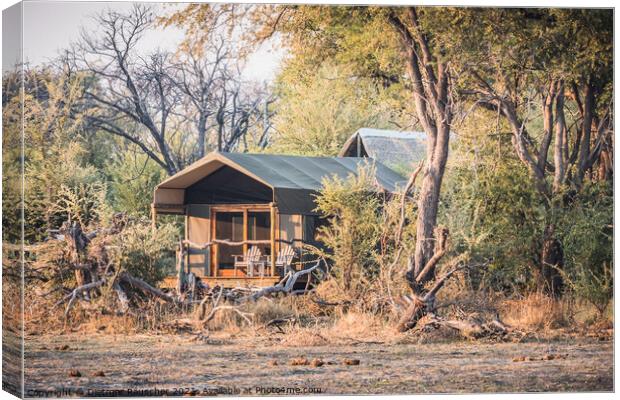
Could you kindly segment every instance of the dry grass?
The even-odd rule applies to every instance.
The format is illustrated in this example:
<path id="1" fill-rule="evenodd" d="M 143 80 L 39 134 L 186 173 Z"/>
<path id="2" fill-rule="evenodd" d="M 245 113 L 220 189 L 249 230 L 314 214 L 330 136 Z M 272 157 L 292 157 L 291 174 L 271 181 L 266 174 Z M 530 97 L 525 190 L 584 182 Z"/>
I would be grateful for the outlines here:
<path id="1" fill-rule="evenodd" d="M 383 317 L 368 313 L 352 312 L 336 315 L 332 325 L 328 327 L 326 334 L 337 339 L 369 340 L 384 340 L 396 332 L 392 325 Z"/>
<path id="2" fill-rule="evenodd" d="M 290 299 L 261 299 L 254 303 L 249 303 L 237 308 L 238 312 L 232 309 L 222 309 L 216 312 L 212 320 L 208 322 L 206 327 L 210 330 L 220 331 L 234 334 L 238 334 L 244 331 L 248 331 L 249 324 L 253 328 L 264 325 L 273 320 L 287 318 L 295 316 L 296 312 L 292 305 Z"/>
<path id="3" fill-rule="evenodd" d="M 146 300 L 132 306 L 132 311 L 127 315 L 115 314 L 115 305 L 106 301 L 104 296 L 91 304 L 83 302 L 75 304 L 68 322 L 64 317 L 64 307 L 52 308 L 55 298 L 51 296 L 43 298 L 31 290 L 27 290 L 26 307 L 26 331 L 36 333 L 58 333 L 70 331 L 88 333 L 126 334 L 147 332 L 151 333 L 206 332 L 215 333 L 219 336 L 248 337 L 265 336 L 286 346 L 314 346 L 348 344 L 353 342 L 412 343 L 442 342 L 459 340 L 459 335 L 449 328 L 402 334 L 395 330 L 397 315 L 385 310 L 371 312 L 349 303 L 347 297 L 334 287 L 334 281 L 327 281 L 320 284 L 313 295 L 263 298 L 236 308 L 243 314 L 231 309 L 222 309 L 205 325 L 201 323 L 195 309 L 178 307 L 160 301 Z M 517 329 L 545 334 L 555 330 L 579 326 L 580 330 L 609 325 L 612 317 L 595 321 L 596 311 L 585 304 L 577 304 L 568 298 L 556 300 L 538 293 L 519 299 L 508 299 L 499 294 L 472 290 L 461 276 L 449 282 L 440 293 L 437 303 L 440 307 L 438 314 L 446 318 L 487 322 L 498 315 L 503 322 Z M 269 321 L 281 320 L 278 326 L 272 326 Z M 330 304 L 317 304 L 317 298 Z M 5 304 L 5 314 L 9 315 L 10 311 Z"/>
<path id="4" fill-rule="evenodd" d="M 520 329 L 537 330 L 549 330 L 564 327 L 569 325 L 572 305 L 570 301 L 554 299 L 539 293 L 534 293 L 522 299 L 514 300 L 504 300 L 498 306 L 502 319 L 510 325 Z"/>
<path id="5" fill-rule="evenodd" d="M 293 299 L 289 298 L 283 298 L 272 300 L 263 298 L 256 302 L 247 304 L 243 307 L 243 311 L 253 314 L 253 320 L 255 324 L 264 324 L 276 319 L 280 319 L 294 316 L 299 314 L 299 310 L 295 306 Z"/>
<path id="6" fill-rule="evenodd" d="M 329 279 L 322 282 L 316 286 L 315 291 L 316 296 L 321 299 L 327 302 L 332 303 L 339 303 L 351 300 L 346 292 L 340 288 L 338 284 L 335 279 Z"/>
<path id="7" fill-rule="evenodd" d="M 338 313 L 330 317 L 319 318 L 305 325 L 289 325 L 280 343 L 285 346 L 311 346 L 332 345 L 356 343 L 394 343 L 402 336 L 386 318 L 368 313 L 351 311 L 343 313 Z"/>
<path id="8" fill-rule="evenodd" d="M 95 332 L 109 334 L 131 334 L 137 332 L 136 319 L 129 316 L 105 315 L 100 315 L 96 318 L 89 318 L 77 326 L 77 330 L 83 333 L 91 333 Z"/>
<path id="9" fill-rule="evenodd" d="M 21 283 L 13 277 L 8 277 L 7 272 L 8 268 L 3 271 L 4 277 L 3 275 L 2 295 L 4 300 L 2 303 L 2 310 L 3 326 L 8 329 L 18 332 L 21 318 L 21 305 L 19 301 L 5 301 L 9 299 L 19 299 L 21 295 L 19 288 Z M 6 264 L 6 259 L 2 261 Z"/>
<path id="10" fill-rule="evenodd" d="M 319 325 L 303 327 L 293 325 L 285 328 L 285 333 L 280 342 L 281 345 L 287 347 L 309 347 L 324 346 L 330 344 L 330 339 L 323 335 L 323 330 Z"/>

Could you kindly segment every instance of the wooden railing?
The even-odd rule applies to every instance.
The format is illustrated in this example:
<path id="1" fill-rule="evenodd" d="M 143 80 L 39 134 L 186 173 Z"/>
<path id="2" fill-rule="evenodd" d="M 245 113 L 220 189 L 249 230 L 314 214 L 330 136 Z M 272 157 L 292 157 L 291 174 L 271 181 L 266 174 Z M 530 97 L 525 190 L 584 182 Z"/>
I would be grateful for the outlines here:
<path id="1" fill-rule="evenodd" d="M 223 239 L 214 239 L 210 241 L 202 243 L 198 243 L 185 239 L 179 242 L 179 248 L 177 252 L 177 268 L 179 285 L 183 283 L 186 275 L 190 272 L 189 264 L 190 262 L 189 257 L 191 250 L 203 250 L 210 249 L 216 245 L 238 246 L 249 245 L 272 245 L 272 240 L 250 240 L 234 241 Z M 275 242 L 292 246 L 299 249 L 318 249 L 315 243 L 311 243 L 301 239 L 294 239 L 290 240 L 280 239 L 276 239 Z M 306 260 L 301 259 L 295 264 L 304 265 Z M 271 275 L 275 276 L 275 265 L 272 265 L 273 271 Z M 213 274 L 214 271 L 210 270 L 209 275 Z M 210 260 L 205 260 L 206 263 L 210 263 Z M 204 257 L 210 257 L 206 253 Z"/>

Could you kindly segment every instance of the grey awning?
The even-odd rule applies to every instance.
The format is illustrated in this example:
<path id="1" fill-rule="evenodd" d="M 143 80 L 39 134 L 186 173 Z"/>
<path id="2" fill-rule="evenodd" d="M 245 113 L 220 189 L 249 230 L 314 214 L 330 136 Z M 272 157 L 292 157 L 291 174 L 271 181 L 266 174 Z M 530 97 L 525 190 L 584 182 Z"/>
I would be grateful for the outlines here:
<path id="1" fill-rule="evenodd" d="M 377 189 L 389 192 L 395 192 L 398 186 L 405 178 L 382 164 L 368 158 L 308 157 L 264 154 L 222 153 L 214 152 L 164 181 L 156 187 L 154 204 L 157 209 L 161 205 L 185 205 L 184 190 L 224 167 L 229 167 L 272 189 L 273 197 L 281 213 L 300 214 L 314 214 L 314 197 L 320 189 L 324 178 L 334 175 L 343 178 L 356 173 L 359 165 L 375 164 L 376 178 Z M 244 187 L 239 186 L 240 201 L 242 200 Z M 229 182 L 232 186 L 235 182 Z"/>

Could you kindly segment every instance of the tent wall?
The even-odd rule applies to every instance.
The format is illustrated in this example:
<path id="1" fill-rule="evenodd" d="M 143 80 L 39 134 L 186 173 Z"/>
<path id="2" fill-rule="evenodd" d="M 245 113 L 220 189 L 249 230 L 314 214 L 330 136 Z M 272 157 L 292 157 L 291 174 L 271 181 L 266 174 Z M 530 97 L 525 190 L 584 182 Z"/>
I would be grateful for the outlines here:
<path id="1" fill-rule="evenodd" d="M 165 214 L 184 214 L 184 201 L 185 189 L 171 189 L 159 188 L 155 191 L 153 204 L 158 213 Z"/>
<path id="2" fill-rule="evenodd" d="M 368 153 L 365 148 L 362 140 L 360 136 L 356 134 L 346 142 L 339 156 L 342 157 L 369 157 Z"/>
<path id="3" fill-rule="evenodd" d="M 187 188 L 185 194 L 185 200 L 186 204 L 255 204 L 268 203 L 273 201 L 273 192 L 271 188 L 242 173 L 228 166 L 224 166 Z"/>
<path id="4" fill-rule="evenodd" d="M 302 215 L 280 214 L 280 239 L 290 242 L 294 240 L 303 240 L 303 234 Z M 292 246 L 300 246 L 301 242 L 294 242 Z"/>
<path id="5" fill-rule="evenodd" d="M 211 206 L 199 204 L 188 204 L 187 209 L 186 236 L 191 242 L 199 244 L 205 243 L 211 241 L 210 210 Z M 189 255 L 189 263 L 190 271 L 199 276 L 208 276 L 210 260 L 208 249 L 201 251 L 192 251 Z"/>
<path id="6" fill-rule="evenodd" d="M 316 246 L 318 243 L 316 239 L 316 231 L 321 224 L 321 220 L 319 217 L 311 215 L 279 214 L 279 219 L 280 239 L 287 241 L 295 241 L 294 245 L 299 248 L 302 242 Z"/>
<path id="7" fill-rule="evenodd" d="M 275 191 L 275 201 L 281 213 L 292 214 L 317 215 L 314 209 L 316 208 L 315 198 L 318 194 L 318 192 L 314 190 L 301 189 L 277 188 Z"/>

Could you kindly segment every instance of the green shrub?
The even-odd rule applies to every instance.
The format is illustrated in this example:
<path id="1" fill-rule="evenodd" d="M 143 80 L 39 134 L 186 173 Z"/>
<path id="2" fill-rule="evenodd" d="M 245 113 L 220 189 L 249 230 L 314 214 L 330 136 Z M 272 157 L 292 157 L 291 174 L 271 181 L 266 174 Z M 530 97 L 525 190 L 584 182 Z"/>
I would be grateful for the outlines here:
<path id="1" fill-rule="evenodd" d="M 376 277 L 378 272 L 375 258 L 381 223 L 379 210 L 381 203 L 378 195 L 373 189 L 373 179 L 375 171 L 372 167 L 359 168 L 357 176 L 352 174 L 347 180 L 335 176 L 323 180 L 323 186 L 317 199 L 317 211 L 327 219 L 328 224 L 319 228 L 320 240 L 331 250 L 327 257 L 333 261 L 332 272 L 344 290 L 352 289 L 356 290 Z"/>
<path id="2" fill-rule="evenodd" d="M 558 225 L 560 237 L 563 245 L 565 263 L 563 275 L 577 298 L 589 302 L 603 315 L 613 296 L 613 189 L 606 184 L 597 183 L 588 185 L 573 199 L 570 205 L 560 216 Z"/>
<path id="3" fill-rule="evenodd" d="M 332 263 L 332 274 L 339 289 L 339 299 L 346 298 L 361 310 L 377 312 L 383 309 L 388 303 L 388 298 L 409 291 L 405 279 L 407 259 L 414 247 L 415 238 L 415 209 L 413 198 L 405 202 L 405 219 L 401 237 L 396 238 L 401 219 L 401 197 L 388 195 L 377 192 L 375 184 L 375 169 L 370 165 L 359 168 L 357 176 L 351 175 L 346 179 L 334 178 L 326 179 L 323 183 L 323 187 L 317 199 L 318 211 L 327 219 L 328 224 L 319 229 L 320 239 L 329 250 L 327 257 Z M 400 258 L 396 259 L 398 253 Z"/>
<path id="4" fill-rule="evenodd" d="M 144 220 L 131 223 L 115 236 L 112 242 L 115 247 L 115 265 L 154 286 L 174 270 L 175 260 L 174 249 L 178 234 L 176 227 L 171 224 L 160 224 L 154 233 L 150 224 Z"/>
<path id="5" fill-rule="evenodd" d="M 108 196 L 109 202 L 115 210 L 135 216 L 148 217 L 150 213 L 150 209 L 154 187 L 165 178 L 165 173 L 161 167 L 144 155 L 139 153 L 135 154 L 129 151 L 126 151 L 115 156 L 113 162 L 109 162 L 106 166 L 111 182 Z"/>

